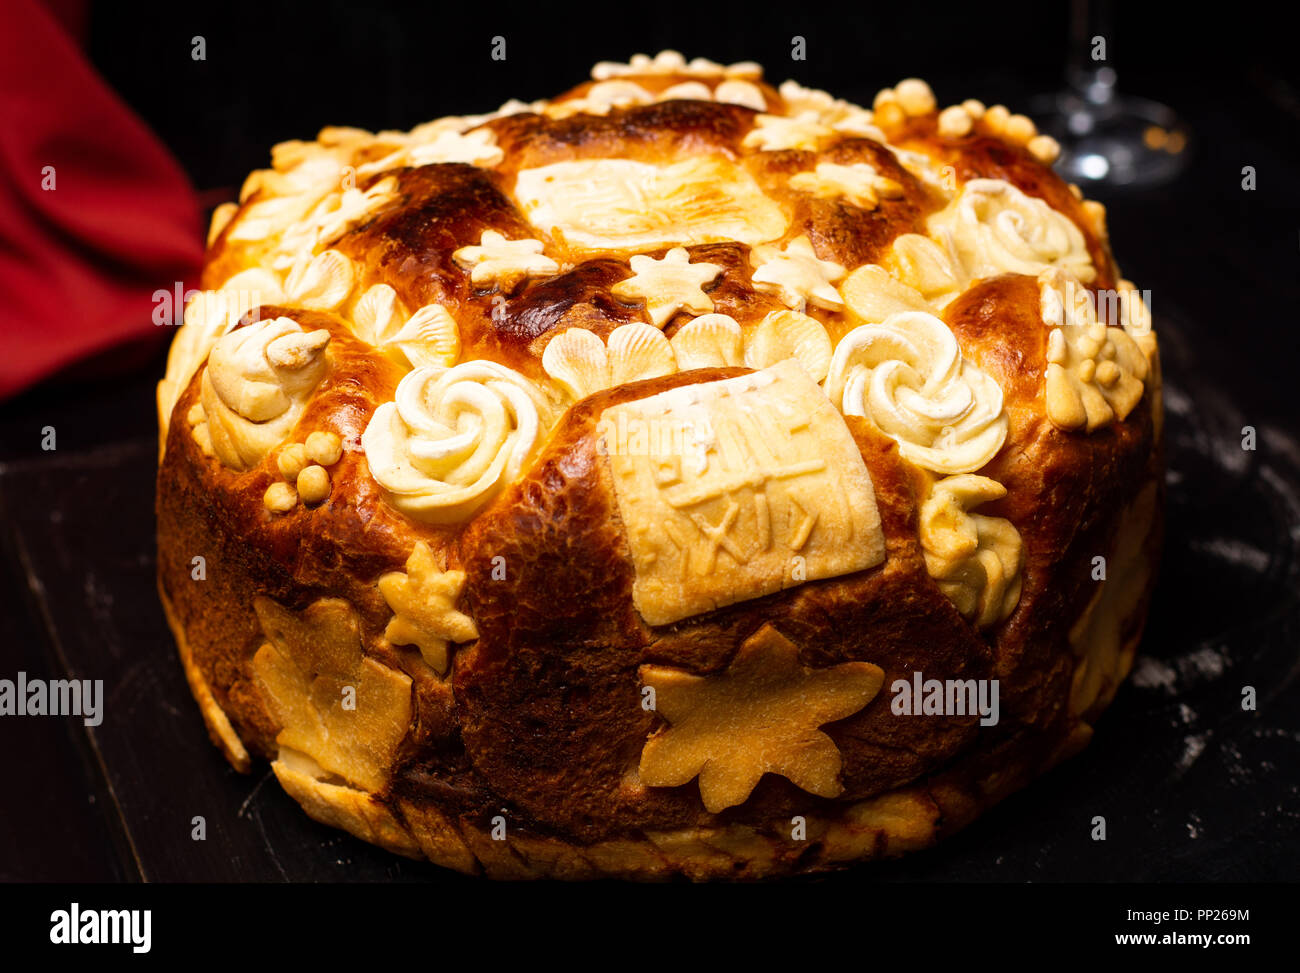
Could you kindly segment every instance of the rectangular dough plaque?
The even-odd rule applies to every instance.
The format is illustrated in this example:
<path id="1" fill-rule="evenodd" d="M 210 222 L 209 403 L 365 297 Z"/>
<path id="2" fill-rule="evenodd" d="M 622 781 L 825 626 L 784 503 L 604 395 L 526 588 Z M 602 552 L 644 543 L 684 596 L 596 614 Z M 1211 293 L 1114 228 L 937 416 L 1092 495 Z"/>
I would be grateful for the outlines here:
<path id="1" fill-rule="evenodd" d="M 599 425 L 635 569 L 633 600 L 647 624 L 664 625 L 732 603 L 764 596 L 806 581 L 833 577 L 873 567 L 884 560 L 885 546 L 872 483 L 859 449 L 838 411 L 797 363 L 790 359 L 764 370 L 731 379 L 685 386 L 606 409 Z"/>

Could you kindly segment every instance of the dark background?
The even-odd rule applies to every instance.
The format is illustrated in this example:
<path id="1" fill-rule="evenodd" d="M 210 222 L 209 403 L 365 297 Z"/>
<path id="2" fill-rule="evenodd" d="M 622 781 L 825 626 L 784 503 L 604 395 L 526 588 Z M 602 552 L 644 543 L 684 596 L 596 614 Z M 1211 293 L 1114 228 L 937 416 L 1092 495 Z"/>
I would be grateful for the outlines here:
<path id="1" fill-rule="evenodd" d="M 1300 142 L 1300 89 L 1290 26 L 1255 8 L 1123 4 L 1106 36 L 1123 91 L 1164 101 L 1179 111 L 1194 132 L 1190 168 L 1175 184 L 1135 195 L 1089 190 L 1108 204 L 1112 243 L 1125 274 L 1150 293 L 1171 382 L 1169 543 L 1144 654 L 1146 679 L 1123 689 L 1090 749 L 935 853 L 856 874 L 890 878 L 1030 880 L 1293 878 L 1300 860 L 1300 700 L 1297 695 L 1297 476 L 1295 388 L 1300 205 L 1295 158 Z M 721 61 L 758 60 L 773 83 L 789 78 L 868 104 L 877 89 L 910 75 L 930 80 L 942 106 L 971 96 L 1019 110 L 1063 82 L 1069 6 L 1042 3 L 842 5 L 727 3 L 530 4 L 264 3 L 94 4 L 84 31 L 96 68 L 178 156 L 208 206 L 233 196 L 248 170 L 267 165 L 273 142 L 312 137 L 325 124 L 404 129 L 435 116 L 489 111 L 510 97 L 541 98 L 583 81 L 592 62 L 667 48 Z M 106 377 L 65 376 L 0 407 L 0 677 L 74 674 L 109 681 L 118 720 L 133 710 L 132 737 L 85 731 L 77 720 L 0 720 L 0 751 L 10 765 L 0 807 L 0 879 L 441 877 L 313 825 L 274 787 L 229 772 L 205 740 L 151 590 L 153 385 L 164 369 L 161 345 L 145 361 Z M 199 850 L 187 840 L 190 811 L 229 821 L 230 835 Z M 1081 821 L 1108 813 L 1114 834 L 1103 855 Z M 1235 701 L 1249 680 L 1269 702 L 1256 717 L 1242 715 Z M 1260 453 L 1242 454 L 1239 429 L 1246 423 L 1261 429 Z M 57 455 L 39 449 L 44 425 L 58 428 Z M 789 59 L 793 35 L 806 38 L 807 60 Z M 1241 168 L 1256 167 L 1258 190 L 1243 192 Z M 489 57 L 494 34 L 506 38 L 507 60 Z M 192 36 L 206 38 L 206 61 L 191 60 Z"/>
<path id="2" fill-rule="evenodd" d="M 177 155 L 208 208 L 234 196 L 249 170 L 268 166 L 270 146 L 288 138 L 312 138 L 325 124 L 404 129 L 440 115 L 489 112 L 511 97 L 531 100 L 557 93 L 586 79 L 590 64 L 668 48 L 722 61 L 759 60 L 773 83 L 789 78 L 868 105 L 877 89 L 913 75 L 930 81 L 942 106 L 972 97 L 1026 111 L 1032 98 L 1061 87 L 1070 32 L 1069 2 L 831 4 L 711 2 L 516 4 L 237 0 L 225 3 L 93 3 L 85 27 L 86 48 L 99 71 Z M 1193 125 L 1191 167 L 1183 179 L 1165 188 L 1120 196 L 1089 190 L 1109 205 L 1112 242 L 1124 273 L 1153 295 L 1154 309 L 1169 295 L 1213 325 L 1204 354 L 1253 379 L 1238 391 L 1251 414 L 1290 420 L 1291 356 L 1275 353 L 1278 343 L 1296 349 L 1297 258 L 1300 254 L 1300 185 L 1295 178 L 1300 142 L 1300 65 L 1294 50 L 1295 24 L 1278 7 L 1204 8 L 1183 4 L 1115 3 L 1106 35 L 1108 62 L 1119 70 L 1121 90 L 1171 104 Z M 1242 192 L 1241 168 L 1256 167 L 1258 190 Z M 791 37 L 806 38 L 807 60 L 791 61 Z M 506 37 L 507 60 L 491 60 L 492 38 Z M 191 37 L 205 37 L 207 60 L 191 59 Z M 32 448 L 29 442 L 3 446 L 9 452 Z"/>

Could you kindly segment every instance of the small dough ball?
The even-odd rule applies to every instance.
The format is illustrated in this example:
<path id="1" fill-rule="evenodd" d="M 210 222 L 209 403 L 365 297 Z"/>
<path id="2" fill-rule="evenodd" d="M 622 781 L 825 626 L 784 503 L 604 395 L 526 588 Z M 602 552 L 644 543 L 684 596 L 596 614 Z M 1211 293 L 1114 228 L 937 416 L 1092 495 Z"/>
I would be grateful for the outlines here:
<path id="1" fill-rule="evenodd" d="M 935 98 L 929 85 L 921 79 L 911 78 L 899 82 L 895 89 L 896 98 L 906 114 L 910 116 L 917 116 L 927 114 L 935 109 L 936 105 Z"/>
<path id="2" fill-rule="evenodd" d="M 273 513 L 285 513 L 292 509 L 296 506 L 298 498 L 294 489 L 290 484 L 283 482 L 274 482 L 266 491 L 264 495 L 264 504 L 267 510 Z"/>
<path id="3" fill-rule="evenodd" d="M 286 480 L 295 480 L 300 472 L 308 465 L 309 461 L 307 451 L 302 443 L 294 443 L 281 450 L 277 458 L 277 466 L 280 473 Z"/>
<path id="4" fill-rule="evenodd" d="M 342 445 L 340 437 L 333 432 L 317 431 L 312 433 L 307 437 L 305 446 L 306 454 L 312 461 L 322 466 L 329 466 L 338 462 L 342 454 Z"/>
<path id="5" fill-rule="evenodd" d="M 331 482 L 327 471 L 319 465 L 309 465 L 298 474 L 297 481 L 297 491 L 305 503 L 312 504 L 318 503 L 326 499 L 331 491 Z"/>

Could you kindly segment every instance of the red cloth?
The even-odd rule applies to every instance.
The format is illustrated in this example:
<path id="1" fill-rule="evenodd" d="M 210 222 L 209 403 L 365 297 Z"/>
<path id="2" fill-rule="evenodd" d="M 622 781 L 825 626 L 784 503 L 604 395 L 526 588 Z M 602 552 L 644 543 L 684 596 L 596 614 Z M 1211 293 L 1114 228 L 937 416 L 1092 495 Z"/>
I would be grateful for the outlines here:
<path id="1" fill-rule="evenodd" d="M 0 400 L 72 364 L 134 340 L 166 337 L 173 329 L 154 325 L 156 291 L 196 282 L 203 249 L 198 201 L 186 177 L 168 151 L 95 72 L 61 25 L 36 0 L 0 0 L 4 12 L 0 35 Z M 53 166 L 54 190 L 41 188 Z"/>

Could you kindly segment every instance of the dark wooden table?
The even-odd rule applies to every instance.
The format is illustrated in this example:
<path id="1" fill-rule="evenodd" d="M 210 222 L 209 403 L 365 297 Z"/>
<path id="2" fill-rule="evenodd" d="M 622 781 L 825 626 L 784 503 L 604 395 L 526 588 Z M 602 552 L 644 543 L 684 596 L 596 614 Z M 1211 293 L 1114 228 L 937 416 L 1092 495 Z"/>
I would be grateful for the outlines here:
<path id="1" fill-rule="evenodd" d="M 1189 114 L 1197 135 L 1195 165 L 1178 184 L 1137 197 L 1108 198 L 1112 235 L 1125 273 L 1151 291 L 1166 368 L 1169 452 L 1168 540 L 1149 627 L 1132 679 L 1122 689 L 1089 748 L 938 849 L 905 860 L 857 869 L 829 880 L 1294 880 L 1300 858 L 1300 450 L 1296 436 L 1296 266 L 1300 251 L 1300 217 L 1292 154 L 1300 118 L 1267 78 L 1247 78 L 1237 95 L 1200 94 Z M 0 674 L 104 679 L 105 719 L 96 729 L 69 718 L 0 718 L 7 782 L 0 799 L 0 880 L 405 880 L 463 882 L 458 876 L 386 854 L 307 819 L 261 767 L 248 777 L 232 772 L 208 741 L 157 603 L 153 578 L 153 382 L 163 369 L 160 354 L 146 366 L 107 380 L 46 385 L 5 406 L 0 418 Z M 1107 817 L 1108 841 L 1094 843 L 1088 833 L 1095 814 Z M 1240 167 L 1257 167 L 1259 190 L 1242 191 Z M 57 428 L 58 450 L 41 451 L 41 428 Z M 1243 686 L 1256 687 L 1258 711 L 1241 710 Z M 1257 429 L 1258 449 L 1242 450 L 1242 426 Z M 191 840 L 194 816 L 206 819 L 206 841 Z"/>

